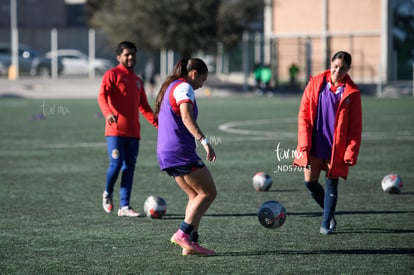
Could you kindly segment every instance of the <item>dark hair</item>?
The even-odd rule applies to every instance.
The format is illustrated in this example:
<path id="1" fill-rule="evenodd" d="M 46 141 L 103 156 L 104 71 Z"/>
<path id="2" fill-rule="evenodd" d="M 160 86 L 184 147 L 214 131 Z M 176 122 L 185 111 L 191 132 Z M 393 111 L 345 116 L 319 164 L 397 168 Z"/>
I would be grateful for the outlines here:
<path id="1" fill-rule="evenodd" d="M 137 50 L 136 46 L 133 42 L 127 41 L 123 41 L 119 43 L 116 49 L 116 54 L 117 56 L 121 55 L 124 49 L 132 49 L 136 51 Z"/>
<path id="2" fill-rule="evenodd" d="M 204 61 L 198 58 L 183 58 L 178 61 L 175 65 L 173 72 L 167 78 L 161 87 L 156 98 L 155 105 L 155 111 L 154 109 L 155 116 L 158 116 L 163 98 L 168 87 L 172 82 L 178 79 L 186 76 L 190 71 L 195 70 L 200 75 L 208 73 L 208 68 Z"/>
<path id="3" fill-rule="evenodd" d="M 331 60 L 332 61 L 337 60 L 335 59 L 340 59 L 344 61 L 348 66 L 349 68 L 351 67 L 352 59 L 351 55 L 348 52 L 344 51 L 338 51 L 338 52 L 334 54 Z"/>

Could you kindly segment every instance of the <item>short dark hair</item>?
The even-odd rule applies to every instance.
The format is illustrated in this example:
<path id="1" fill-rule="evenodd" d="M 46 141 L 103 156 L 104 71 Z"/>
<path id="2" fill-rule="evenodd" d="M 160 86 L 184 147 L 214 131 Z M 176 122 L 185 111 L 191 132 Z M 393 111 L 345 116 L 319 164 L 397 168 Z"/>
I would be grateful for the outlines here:
<path id="1" fill-rule="evenodd" d="M 348 52 L 344 51 L 338 51 L 338 52 L 334 54 L 331 60 L 332 62 L 337 59 L 340 59 L 344 61 L 348 66 L 349 67 L 351 67 L 352 59 L 351 55 Z"/>
<path id="2" fill-rule="evenodd" d="M 136 46 L 133 42 L 127 41 L 123 41 L 119 43 L 116 49 L 116 54 L 117 56 L 121 55 L 124 49 L 132 49 L 136 51 L 137 50 Z"/>

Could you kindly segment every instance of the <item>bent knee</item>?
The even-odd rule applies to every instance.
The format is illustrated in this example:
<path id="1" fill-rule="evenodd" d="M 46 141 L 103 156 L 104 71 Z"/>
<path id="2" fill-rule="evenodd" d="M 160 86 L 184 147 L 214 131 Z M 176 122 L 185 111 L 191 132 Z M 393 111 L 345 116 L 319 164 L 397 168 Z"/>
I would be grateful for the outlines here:
<path id="1" fill-rule="evenodd" d="M 213 187 L 208 189 L 209 190 L 203 190 L 199 195 L 203 196 L 206 200 L 212 201 L 216 198 L 217 194 L 217 191 L 214 185 Z"/>

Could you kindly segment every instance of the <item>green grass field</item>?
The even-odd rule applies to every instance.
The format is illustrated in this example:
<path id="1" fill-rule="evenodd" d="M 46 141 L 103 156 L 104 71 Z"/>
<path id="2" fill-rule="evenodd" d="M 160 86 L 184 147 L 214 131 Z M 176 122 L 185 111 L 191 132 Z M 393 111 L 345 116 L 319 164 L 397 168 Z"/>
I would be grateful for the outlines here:
<path id="1" fill-rule="evenodd" d="M 200 110 L 199 125 L 215 144 L 217 162 L 207 164 L 215 179 L 218 191 L 216 200 L 203 218 L 200 230 L 201 241 L 204 245 L 217 251 L 217 255 L 209 257 L 181 256 L 180 249 L 170 244 L 169 240 L 183 218 L 186 196 L 167 175 L 160 171 L 156 159 L 156 131 L 141 117 L 142 137 L 132 196 L 132 206 L 141 211 L 146 197 L 153 194 L 163 197 L 168 203 L 167 215 L 158 221 L 147 218 L 118 218 L 115 213 L 108 215 L 103 211 L 101 203 L 108 160 L 103 132 L 104 120 L 96 117 L 99 111 L 96 100 L 30 99 L 0 98 L 0 274 L 226 274 L 412 274 L 414 270 L 414 174 L 412 170 L 414 163 L 414 102 L 413 98 L 391 99 L 363 98 L 363 140 L 358 164 L 352 168 L 347 181 L 340 181 L 337 215 L 338 226 L 335 235 L 324 236 L 319 233 L 322 212 L 308 194 L 304 186 L 302 173 L 295 171 L 283 171 L 292 161 L 291 152 L 296 146 L 296 119 L 300 97 L 276 96 L 272 98 L 261 97 L 236 96 L 225 98 L 202 98 L 198 100 Z M 259 206 L 266 200 L 277 200 L 284 204 L 288 213 L 286 224 L 275 230 L 266 229 L 259 224 L 256 214 Z M 399 173 L 405 182 L 402 193 L 396 195 L 385 194 L 381 189 L 380 180 L 388 173 Z M 255 192 L 250 179 L 258 171 L 268 172 L 273 178 L 273 186 L 269 192 Z M 32 116 L 45 113 L 45 120 L 33 120 Z M 278 147 L 286 156 L 279 158 L 275 151 Z M 115 195 L 115 207 L 119 203 Z"/>

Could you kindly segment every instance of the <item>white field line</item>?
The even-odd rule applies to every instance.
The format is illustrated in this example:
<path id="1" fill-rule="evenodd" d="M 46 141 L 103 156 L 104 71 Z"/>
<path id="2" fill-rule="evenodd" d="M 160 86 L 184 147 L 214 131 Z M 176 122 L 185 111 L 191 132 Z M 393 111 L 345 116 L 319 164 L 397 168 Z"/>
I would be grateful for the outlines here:
<path id="1" fill-rule="evenodd" d="M 273 131 L 265 130 L 269 127 L 264 126 L 262 130 L 257 130 L 241 129 L 252 125 L 270 125 L 268 124 L 280 125 L 280 128 L 283 129 L 283 124 L 297 124 L 297 118 L 286 118 L 280 119 L 274 118 L 272 119 L 246 120 L 229 122 L 219 125 L 218 129 L 223 132 L 236 135 L 240 136 L 228 138 L 222 136 L 222 140 L 243 141 L 249 140 L 254 141 L 259 141 L 285 138 L 292 139 L 297 139 L 297 131 L 287 131 L 281 130 Z M 362 140 L 387 140 L 410 141 L 414 141 L 414 132 L 412 131 L 400 130 L 402 131 L 390 132 L 371 132 L 363 131 L 362 136 Z"/>
<path id="2" fill-rule="evenodd" d="M 107 147 L 106 142 L 80 142 L 76 143 L 65 143 L 49 144 L 45 144 L 38 147 L 49 149 L 57 149 L 76 148 L 82 148 L 101 147 Z"/>
<path id="3" fill-rule="evenodd" d="M 264 137 L 267 140 L 273 138 L 293 138 L 297 136 L 297 132 L 283 131 L 285 130 L 276 131 L 260 130 L 256 130 L 240 129 L 239 127 L 244 126 L 242 127 L 253 125 L 257 126 L 258 125 L 281 124 L 292 124 L 297 122 L 297 118 L 292 118 L 276 119 L 272 119 L 250 120 L 227 122 L 218 126 L 219 130 L 227 133 L 239 135 L 256 136 L 254 137 L 250 137 L 251 140 L 263 140 Z"/>
<path id="4" fill-rule="evenodd" d="M 241 142 L 248 141 L 267 141 L 283 139 L 297 139 L 297 132 L 280 130 L 276 131 L 269 131 L 266 125 L 273 124 L 279 124 L 283 129 L 283 124 L 293 124 L 297 123 L 297 118 L 285 118 L 283 119 L 269 119 L 251 120 L 235 121 L 229 122 L 219 125 L 218 129 L 223 132 L 235 135 L 231 137 L 220 137 L 221 141 Z M 406 141 L 414 141 L 414 132 L 402 130 L 395 132 L 369 132 L 363 131 L 362 136 L 362 141 L 379 141 L 383 140 Z M 86 148 L 101 147 L 106 148 L 106 142 L 86 142 L 68 143 L 44 144 L 36 146 L 37 148 L 54 149 L 79 148 Z M 253 125 L 263 125 L 263 130 L 256 130 L 242 129 L 240 128 L 250 126 Z M 156 144 L 156 140 L 141 140 L 141 143 L 150 144 Z"/>

